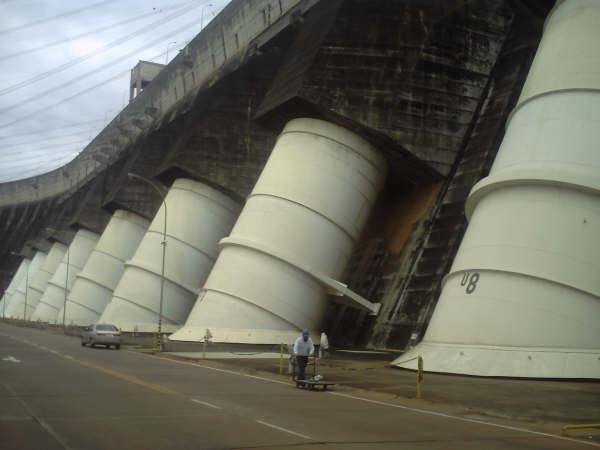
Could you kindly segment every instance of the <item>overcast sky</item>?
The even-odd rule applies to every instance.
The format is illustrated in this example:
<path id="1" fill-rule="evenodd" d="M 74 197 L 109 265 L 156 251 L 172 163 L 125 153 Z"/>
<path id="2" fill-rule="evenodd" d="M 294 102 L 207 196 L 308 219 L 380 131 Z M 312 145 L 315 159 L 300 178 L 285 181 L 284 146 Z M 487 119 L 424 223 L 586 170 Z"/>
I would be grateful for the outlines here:
<path id="1" fill-rule="evenodd" d="M 167 48 L 169 61 L 201 30 L 201 20 L 205 26 L 230 0 L 0 0 L 0 182 L 28 177 L 51 170 L 68 162 L 125 106 L 129 98 L 129 71 L 140 59 L 165 63 Z"/>

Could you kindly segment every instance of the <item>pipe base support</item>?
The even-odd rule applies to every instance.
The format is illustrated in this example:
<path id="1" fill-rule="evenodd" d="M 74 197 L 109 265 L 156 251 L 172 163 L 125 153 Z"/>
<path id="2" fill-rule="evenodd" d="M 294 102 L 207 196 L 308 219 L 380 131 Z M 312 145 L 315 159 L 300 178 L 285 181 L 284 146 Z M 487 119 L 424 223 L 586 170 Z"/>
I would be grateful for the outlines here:
<path id="1" fill-rule="evenodd" d="M 485 346 L 450 344 L 428 343 L 419 344 L 395 360 L 391 365 L 416 371 L 417 360 L 411 360 L 419 355 L 423 357 L 425 372 L 431 372 L 493 377 L 538 378 L 563 379 L 600 379 L 600 349 L 565 349 Z"/>

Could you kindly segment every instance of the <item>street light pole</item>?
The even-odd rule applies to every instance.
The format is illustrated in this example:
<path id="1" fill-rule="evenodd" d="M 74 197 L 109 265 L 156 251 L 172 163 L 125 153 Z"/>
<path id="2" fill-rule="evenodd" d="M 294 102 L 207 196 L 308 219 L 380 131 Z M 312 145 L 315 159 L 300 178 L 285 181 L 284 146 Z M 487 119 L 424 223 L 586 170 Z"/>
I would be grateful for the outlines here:
<path id="1" fill-rule="evenodd" d="M 26 279 L 25 294 L 24 313 L 23 320 L 26 321 L 26 314 L 28 294 L 29 275 L 29 271 L 31 263 L 27 266 Z"/>
<path id="2" fill-rule="evenodd" d="M 68 246 L 67 249 L 66 256 L 67 260 L 66 265 L 66 270 L 65 283 L 64 296 L 63 313 L 62 324 L 63 328 L 63 332 L 66 333 L 66 328 L 65 319 L 66 315 L 67 297 L 68 278 L 69 274 L 70 254 L 69 250 L 70 246 Z"/>
<path id="3" fill-rule="evenodd" d="M 170 45 L 175 44 L 177 44 L 177 42 L 175 41 L 171 42 L 170 41 L 167 45 L 166 52 L 165 65 L 169 64 L 168 63 L 168 59 L 169 49 Z"/>
<path id="4" fill-rule="evenodd" d="M 66 256 L 66 270 L 64 290 L 63 311 L 62 323 L 63 331 L 66 335 L 66 326 L 65 322 L 66 312 L 68 284 L 69 271 L 70 259 L 69 261 L 70 255 L 70 245 L 67 245 Z M 50 227 L 46 227 L 46 231 L 50 233 L 57 233 L 60 231 Z"/>
<path id="5" fill-rule="evenodd" d="M 161 243 L 162 247 L 162 254 L 161 277 L 160 291 L 159 310 L 158 325 L 159 351 L 163 351 L 162 329 L 163 313 L 164 284 L 165 276 L 165 270 L 166 252 L 167 240 L 166 236 L 167 232 L 167 206 L 163 192 L 159 188 L 154 182 L 142 176 L 132 173 L 128 173 L 128 177 L 131 179 L 136 179 L 144 182 L 150 185 L 159 195 L 162 201 L 164 209 L 163 239 Z"/>
<path id="6" fill-rule="evenodd" d="M 204 9 L 208 7 L 213 7 L 213 5 L 211 2 L 210 4 L 204 5 L 201 10 L 201 25 L 200 30 L 204 29 L 203 28 L 203 25 Z"/>
<path id="7" fill-rule="evenodd" d="M 27 267 L 26 276 L 25 297 L 24 315 L 23 319 L 25 322 L 26 318 L 27 296 L 28 292 L 28 281 L 30 264 L 28 264 Z M 5 296 L 3 303 L 3 312 L 2 316 L 4 320 L 5 317 L 5 311 L 7 300 Z M 20 256 L 20 254 L 13 251 L 9 253 L 14 256 Z M 5 293 L 6 295 L 6 291 L 5 289 Z"/>

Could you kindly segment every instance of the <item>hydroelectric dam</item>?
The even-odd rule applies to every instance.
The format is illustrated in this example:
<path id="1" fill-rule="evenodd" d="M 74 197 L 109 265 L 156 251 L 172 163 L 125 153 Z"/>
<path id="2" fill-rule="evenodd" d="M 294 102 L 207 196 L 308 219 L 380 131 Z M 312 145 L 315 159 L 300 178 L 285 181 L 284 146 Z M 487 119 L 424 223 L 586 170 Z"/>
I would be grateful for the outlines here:
<path id="1" fill-rule="evenodd" d="M 0 315 L 15 320 L 79 326 L 101 322 L 115 324 L 127 333 L 156 333 L 158 319 L 172 342 L 203 342 L 262 345 L 289 343 L 306 327 L 316 337 L 324 330 L 335 347 L 406 350 L 393 364 L 414 370 L 417 356 L 425 357 L 429 371 L 472 375 L 544 378 L 600 379 L 600 46 L 600 3 L 596 0 L 240 0 L 231 2 L 129 102 L 74 160 L 52 172 L 0 184 Z"/>

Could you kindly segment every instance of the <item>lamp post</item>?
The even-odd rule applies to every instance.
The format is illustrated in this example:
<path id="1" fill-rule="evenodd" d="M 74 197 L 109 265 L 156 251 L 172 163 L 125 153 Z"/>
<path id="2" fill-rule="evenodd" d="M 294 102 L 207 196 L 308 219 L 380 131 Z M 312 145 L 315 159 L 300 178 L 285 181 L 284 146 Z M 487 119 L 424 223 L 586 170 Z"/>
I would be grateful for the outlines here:
<path id="1" fill-rule="evenodd" d="M 173 44 L 177 44 L 177 42 L 176 41 L 172 41 L 167 44 L 166 52 L 165 65 L 169 64 L 168 63 L 169 47 Z"/>
<path id="2" fill-rule="evenodd" d="M 163 238 L 161 243 L 162 247 L 162 255 L 161 276 L 160 293 L 159 308 L 158 325 L 159 351 L 163 351 L 162 329 L 163 313 L 164 284 L 165 276 L 166 247 L 167 243 L 166 235 L 167 229 L 167 206 L 163 192 L 160 189 L 154 182 L 142 176 L 132 173 L 128 173 L 128 177 L 131 179 L 136 179 L 150 185 L 159 195 L 162 201 L 164 208 Z"/>
<path id="3" fill-rule="evenodd" d="M 28 264 L 27 267 L 26 276 L 25 297 L 24 314 L 23 319 L 25 322 L 26 318 L 27 299 L 28 289 L 28 284 L 29 272 L 30 264 Z M 3 303 L 3 318 L 5 318 L 5 309 L 7 301 L 5 297 L 5 299 Z M 16 256 L 21 256 L 20 254 L 12 251 L 11 250 L 10 254 Z"/>
<path id="4" fill-rule="evenodd" d="M 70 251 L 69 253 L 70 246 L 67 247 L 66 255 L 67 259 L 66 265 L 66 269 L 65 284 L 64 293 L 63 314 L 62 321 L 63 331 L 66 335 L 66 327 L 65 320 L 66 316 L 67 296 L 69 271 L 70 259 Z"/>
<path id="5" fill-rule="evenodd" d="M 204 9 L 208 7 L 213 7 L 213 4 L 211 3 L 208 4 L 203 6 L 201 10 L 201 25 L 200 29 L 202 30 L 203 29 L 203 25 Z"/>
<path id="6" fill-rule="evenodd" d="M 27 267 L 26 276 L 25 295 L 24 309 L 24 313 L 23 317 L 24 323 L 27 319 L 26 318 L 27 302 L 28 298 L 29 270 L 31 265 L 31 262 Z"/>
<path id="7" fill-rule="evenodd" d="M 66 256 L 66 270 L 64 290 L 63 311 L 62 323 L 63 331 L 66 335 L 66 326 L 65 322 L 67 301 L 68 287 L 69 267 L 70 263 L 70 247 L 71 246 L 67 245 Z M 46 228 L 46 231 L 52 233 L 58 233 L 58 230 L 51 228 Z"/>
<path id="8" fill-rule="evenodd" d="M 28 264 L 27 267 L 26 276 L 25 293 L 24 312 L 23 316 L 23 320 L 26 321 L 26 314 L 28 295 L 29 274 L 30 264 Z M 3 306 L 4 311 L 3 312 L 3 319 L 5 316 L 5 310 L 6 298 L 3 304 Z M 10 252 L 11 255 L 20 256 L 20 254 L 15 252 Z"/>

